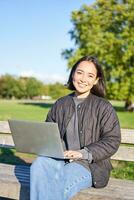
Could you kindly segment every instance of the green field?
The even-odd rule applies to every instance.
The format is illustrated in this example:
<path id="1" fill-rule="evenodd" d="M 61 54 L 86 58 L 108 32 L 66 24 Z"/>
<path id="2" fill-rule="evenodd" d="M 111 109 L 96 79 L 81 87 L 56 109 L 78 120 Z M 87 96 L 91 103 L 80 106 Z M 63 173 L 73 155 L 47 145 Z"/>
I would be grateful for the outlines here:
<path id="1" fill-rule="evenodd" d="M 44 121 L 48 112 L 52 105 L 51 103 L 40 102 L 28 101 L 18 101 L 4 100 L 0 100 L 0 120 L 16 119 L 21 119 L 37 121 Z M 117 112 L 118 117 L 122 128 L 129 128 L 133 129 L 134 127 L 134 112 L 126 112 L 124 109 L 124 102 L 112 101 L 111 101 Z"/>
<path id="2" fill-rule="evenodd" d="M 124 106 L 124 102 L 122 101 L 111 101 L 111 102 L 115 109 L 119 118 L 120 124 L 122 129 L 123 128 L 127 128 L 134 129 L 134 112 L 129 112 L 125 111 Z"/>
<path id="3" fill-rule="evenodd" d="M 52 105 L 51 103 L 46 103 L 30 101 L 16 101 L 0 100 L 0 120 L 16 119 L 20 119 L 36 121 L 44 121 L 48 112 Z"/>

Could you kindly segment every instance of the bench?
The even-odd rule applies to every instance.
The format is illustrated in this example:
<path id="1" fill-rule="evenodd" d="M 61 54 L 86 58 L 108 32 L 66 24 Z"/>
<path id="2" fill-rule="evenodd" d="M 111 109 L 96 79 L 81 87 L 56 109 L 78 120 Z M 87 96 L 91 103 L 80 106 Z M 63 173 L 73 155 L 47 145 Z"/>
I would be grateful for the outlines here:
<path id="1" fill-rule="evenodd" d="M 29 200 L 29 182 L 30 170 L 30 166 L 26 165 L 12 165 L 0 163 L 0 197 L 4 197 L 14 199 L 25 200 Z M 134 181 L 128 180 L 123 180 L 112 178 L 111 177 L 107 187 L 99 189 L 92 188 L 83 190 L 76 195 L 73 199 L 74 200 L 126 200 L 130 200 L 134 199 Z M 8 147 L 12 147 L 14 144 L 10 132 L 11 134 L 10 129 L 7 121 L 0 121 L 0 146 Z M 117 160 L 130 161 L 134 162 L 134 147 L 133 145 L 127 146 L 129 145 L 123 145 L 125 146 L 120 145 L 120 147 L 118 151 L 112 158 L 113 160 Z M 134 130 L 125 129 L 121 129 L 122 139 L 122 143 L 125 144 L 134 144 Z"/>

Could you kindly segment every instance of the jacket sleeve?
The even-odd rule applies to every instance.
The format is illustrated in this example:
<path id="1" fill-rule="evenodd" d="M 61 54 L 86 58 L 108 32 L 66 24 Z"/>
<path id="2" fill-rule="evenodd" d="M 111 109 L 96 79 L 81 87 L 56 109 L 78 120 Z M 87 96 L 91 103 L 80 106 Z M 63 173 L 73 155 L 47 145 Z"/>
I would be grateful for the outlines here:
<path id="1" fill-rule="evenodd" d="M 48 122 L 56 122 L 56 112 L 57 102 L 54 104 L 53 105 L 49 111 L 48 113 L 45 121 Z"/>
<path id="2" fill-rule="evenodd" d="M 91 153 L 93 158 L 93 162 L 95 162 L 109 158 L 117 151 L 121 141 L 121 137 L 119 121 L 115 111 L 112 105 L 108 105 L 104 110 L 102 114 L 101 113 L 100 124 L 100 136 L 99 140 L 87 146 L 88 149 Z"/>

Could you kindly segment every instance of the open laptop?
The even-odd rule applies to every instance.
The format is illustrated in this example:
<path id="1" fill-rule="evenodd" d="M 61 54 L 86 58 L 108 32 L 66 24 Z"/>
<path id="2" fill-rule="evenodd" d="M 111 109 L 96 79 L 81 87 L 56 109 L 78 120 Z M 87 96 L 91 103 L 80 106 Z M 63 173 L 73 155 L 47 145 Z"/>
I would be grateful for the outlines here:
<path id="1" fill-rule="evenodd" d="M 38 155 L 51 157 L 63 159 L 64 158 L 65 159 L 64 155 L 63 154 L 63 149 L 60 137 L 59 129 L 58 128 L 58 124 L 51 122 L 34 122 L 30 121 L 14 120 L 8 120 L 12 135 L 16 150 L 20 152 L 31 153 Z"/>

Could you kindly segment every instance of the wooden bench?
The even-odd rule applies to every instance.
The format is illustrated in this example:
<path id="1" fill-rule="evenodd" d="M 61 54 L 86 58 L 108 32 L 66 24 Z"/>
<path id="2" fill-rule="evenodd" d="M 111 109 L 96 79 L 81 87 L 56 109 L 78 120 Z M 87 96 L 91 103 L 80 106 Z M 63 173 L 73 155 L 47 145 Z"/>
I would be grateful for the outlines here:
<path id="1" fill-rule="evenodd" d="M 29 200 L 29 185 L 30 167 L 26 165 L 16 165 L 2 164 L 1 162 L 0 167 L 0 197 L 4 197 L 13 199 L 28 200 Z M 126 180 L 114 179 L 116 178 L 110 178 L 110 180 L 107 187 L 106 187 L 102 189 L 98 189 L 92 188 L 83 190 L 76 195 L 73 199 L 74 200 L 91 200 L 89 199 L 96 200 L 130 200 L 134 199 L 134 181 Z M 118 151 L 111 159 L 118 160 L 130 161 L 134 162 L 134 147 L 133 145 L 129 146 L 123 146 L 121 145 Z M 0 121 L 0 133 L 0 146 L 3 146 L 10 145 L 10 147 L 14 145 L 10 132 L 10 128 L 9 127 L 8 122 L 2 121 Z M 122 137 L 122 143 L 129 144 L 134 144 L 134 130 L 125 129 L 121 129 Z M 9 133 L 4 135 L 3 136 L 4 133 Z"/>

